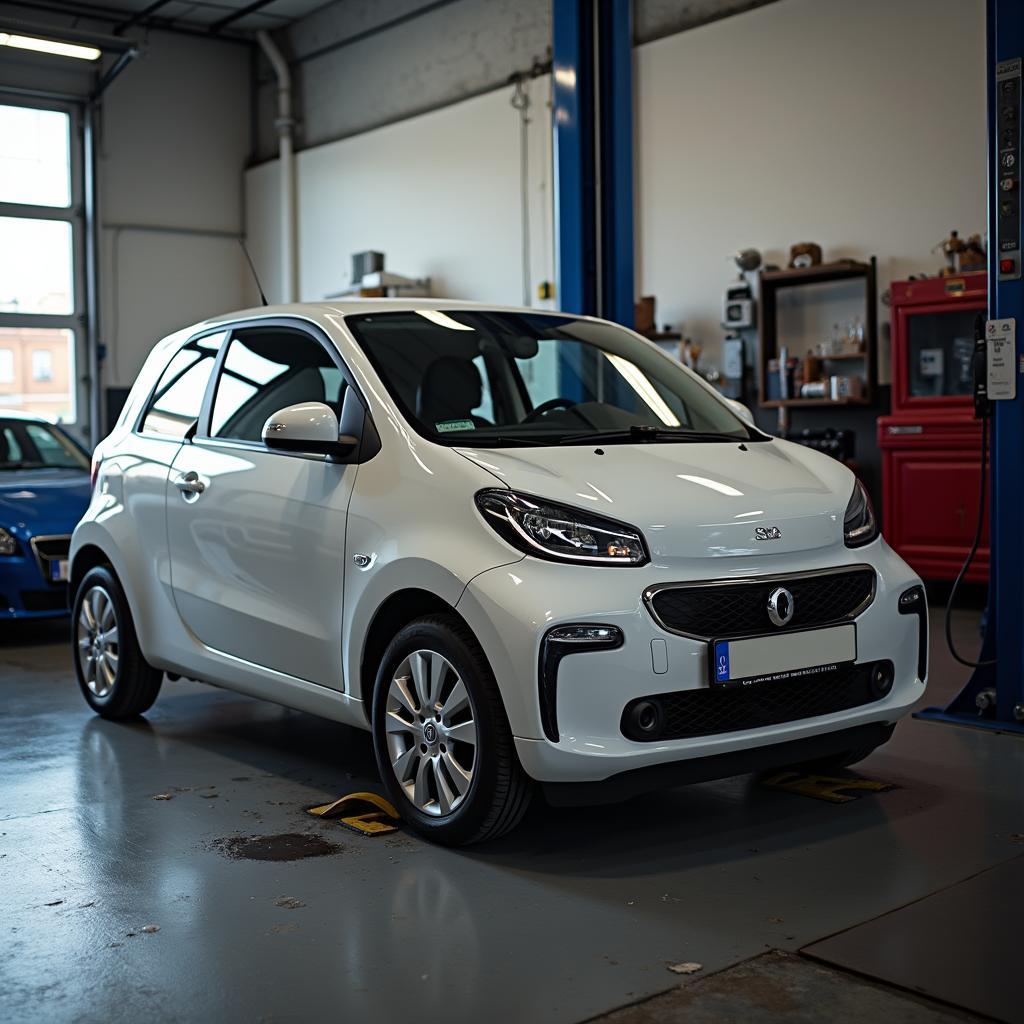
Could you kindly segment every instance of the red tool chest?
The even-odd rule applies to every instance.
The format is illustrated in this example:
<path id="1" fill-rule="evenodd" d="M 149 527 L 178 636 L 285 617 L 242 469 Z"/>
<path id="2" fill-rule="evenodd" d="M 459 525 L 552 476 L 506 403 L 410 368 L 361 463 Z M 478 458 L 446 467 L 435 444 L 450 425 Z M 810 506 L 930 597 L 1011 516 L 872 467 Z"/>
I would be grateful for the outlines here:
<path id="1" fill-rule="evenodd" d="M 981 273 L 891 283 L 892 413 L 878 419 L 878 439 L 883 465 L 883 531 L 888 542 L 924 579 L 953 580 L 965 560 L 975 531 L 980 477 L 981 424 L 973 416 L 971 365 L 975 317 L 987 309 L 987 274 Z M 989 564 L 987 521 L 981 546 L 965 579 L 987 581 Z"/>

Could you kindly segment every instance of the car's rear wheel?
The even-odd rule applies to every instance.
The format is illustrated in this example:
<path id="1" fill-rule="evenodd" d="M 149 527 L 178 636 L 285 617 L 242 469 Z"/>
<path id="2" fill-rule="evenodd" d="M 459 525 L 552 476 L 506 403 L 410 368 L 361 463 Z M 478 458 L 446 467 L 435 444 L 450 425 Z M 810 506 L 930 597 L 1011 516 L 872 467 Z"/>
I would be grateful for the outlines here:
<path id="1" fill-rule="evenodd" d="M 419 619 L 400 630 L 386 650 L 376 678 L 372 715 L 375 752 L 381 777 L 389 797 L 412 829 L 433 841 L 447 845 L 463 845 L 497 837 L 517 825 L 528 807 L 533 785 L 520 766 L 499 692 L 488 663 L 473 635 L 456 616 L 440 615 Z"/>
<path id="2" fill-rule="evenodd" d="M 147 710 L 157 698 L 164 674 L 150 666 L 145 660 L 140 649 L 128 603 L 120 584 L 109 568 L 101 566 L 92 569 L 85 575 L 76 592 L 72 622 L 76 674 L 85 699 L 98 714 L 108 719 L 119 720 L 134 718 Z"/>

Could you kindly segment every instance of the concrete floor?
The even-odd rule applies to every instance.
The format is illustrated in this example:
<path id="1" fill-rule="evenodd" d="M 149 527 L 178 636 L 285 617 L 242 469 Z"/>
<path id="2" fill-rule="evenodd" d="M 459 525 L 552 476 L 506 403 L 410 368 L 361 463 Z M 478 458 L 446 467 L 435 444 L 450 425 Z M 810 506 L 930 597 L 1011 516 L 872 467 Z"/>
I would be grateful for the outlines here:
<path id="1" fill-rule="evenodd" d="M 1016 737 L 908 720 L 862 770 L 898 788 L 839 806 L 771 789 L 747 777 L 650 796 L 630 806 L 560 812 L 536 805 L 519 831 L 494 844 L 465 851 L 443 850 L 404 835 L 367 840 L 304 814 L 303 807 L 351 790 L 378 787 L 367 734 L 196 684 L 168 683 L 146 720 L 132 725 L 109 724 L 89 714 L 73 681 L 63 626 L 6 629 L 0 651 L 0 1021 L 306 1021 L 336 1019 L 565 1022 L 580 1021 L 635 1003 L 614 1020 L 878 1020 L 883 996 L 887 1019 L 919 1022 L 973 1019 L 961 1011 L 988 1012 L 977 953 L 963 956 L 958 969 L 978 985 L 960 984 L 954 1010 L 826 968 L 769 951 L 795 952 L 1024 856 L 1024 742 Z M 283 863 L 228 857 L 230 839 L 294 833 L 323 838 L 324 855 Z M 927 699 L 940 704 L 964 679 L 933 634 L 933 681 Z M 889 958 L 887 982 L 946 998 L 940 982 L 901 976 L 899 949 Z M 966 650 L 977 635 L 977 615 L 964 614 L 957 629 Z M 704 965 L 698 975 L 680 976 L 667 968 L 687 960 Z M 992 907 L 959 903 L 984 922 Z M 785 999 L 763 996 L 786 984 Z M 772 975 L 753 984 L 751 970 Z"/>

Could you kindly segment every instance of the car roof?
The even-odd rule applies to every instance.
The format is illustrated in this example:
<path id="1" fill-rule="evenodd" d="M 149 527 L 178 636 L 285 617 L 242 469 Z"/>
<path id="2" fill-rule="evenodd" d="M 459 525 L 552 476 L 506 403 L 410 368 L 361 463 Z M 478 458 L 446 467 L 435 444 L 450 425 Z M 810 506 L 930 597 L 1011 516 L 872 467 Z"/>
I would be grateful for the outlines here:
<path id="1" fill-rule="evenodd" d="M 57 425 L 51 420 L 37 414 L 27 413 L 20 410 L 8 409 L 0 407 L 0 420 L 5 419 L 33 422 L 46 425 Z"/>
<path id="2" fill-rule="evenodd" d="M 425 297 L 375 299 L 354 297 L 346 297 L 333 300 L 286 304 L 270 304 L 218 315 L 205 321 L 203 326 L 215 326 L 236 320 L 278 316 L 298 316 L 318 320 L 332 316 L 344 316 L 377 312 L 430 311 L 442 311 L 455 309 L 538 315 L 571 315 L 552 310 L 462 300 Z"/>

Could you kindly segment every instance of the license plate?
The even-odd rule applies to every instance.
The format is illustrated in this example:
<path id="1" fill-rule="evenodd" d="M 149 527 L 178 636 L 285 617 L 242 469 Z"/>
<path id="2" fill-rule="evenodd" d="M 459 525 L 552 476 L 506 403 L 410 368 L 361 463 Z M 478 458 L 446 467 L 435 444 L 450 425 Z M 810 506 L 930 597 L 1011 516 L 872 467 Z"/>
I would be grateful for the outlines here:
<path id="1" fill-rule="evenodd" d="M 54 560 L 49 562 L 50 579 L 55 582 L 68 581 L 68 560 Z"/>
<path id="2" fill-rule="evenodd" d="M 832 671 L 841 665 L 857 661 L 856 627 L 853 623 L 839 626 L 737 640 L 712 640 L 709 646 L 710 683 L 714 686 L 737 686 L 811 676 Z"/>

